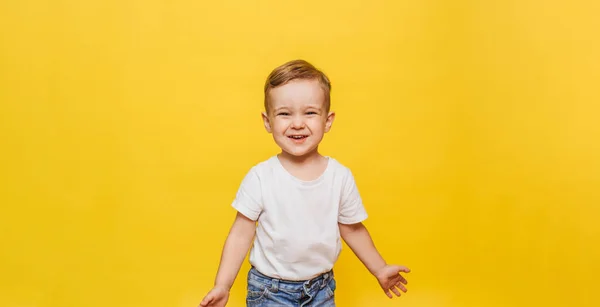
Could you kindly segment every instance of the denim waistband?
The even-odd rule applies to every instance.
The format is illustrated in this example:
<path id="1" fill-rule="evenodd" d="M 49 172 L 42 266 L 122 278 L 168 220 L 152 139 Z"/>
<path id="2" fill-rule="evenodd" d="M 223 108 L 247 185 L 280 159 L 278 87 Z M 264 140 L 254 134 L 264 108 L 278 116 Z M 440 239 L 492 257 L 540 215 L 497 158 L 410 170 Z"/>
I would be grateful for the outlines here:
<path id="1" fill-rule="evenodd" d="M 324 286 L 333 278 L 333 270 L 323 273 L 311 279 L 307 280 L 289 280 L 281 279 L 270 277 L 258 271 L 256 268 L 252 267 L 249 272 L 248 281 L 249 282 L 255 281 L 263 285 L 270 285 L 271 289 L 285 289 L 289 291 L 302 291 L 306 288 L 312 288 L 313 286 L 318 284 L 320 288 Z"/>

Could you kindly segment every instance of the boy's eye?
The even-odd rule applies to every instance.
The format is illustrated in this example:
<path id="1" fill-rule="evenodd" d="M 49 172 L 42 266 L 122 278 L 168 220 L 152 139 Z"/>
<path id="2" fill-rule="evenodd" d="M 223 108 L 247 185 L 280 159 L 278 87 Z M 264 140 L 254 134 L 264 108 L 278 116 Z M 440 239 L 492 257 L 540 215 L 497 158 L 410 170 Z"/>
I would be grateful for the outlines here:
<path id="1" fill-rule="evenodd" d="M 309 115 L 313 115 L 317 114 L 317 113 L 313 111 L 310 111 L 306 113 Z"/>
<path id="2" fill-rule="evenodd" d="M 286 112 L 281 112 L 276 115 L 287 116 L 290 114 Z"/>

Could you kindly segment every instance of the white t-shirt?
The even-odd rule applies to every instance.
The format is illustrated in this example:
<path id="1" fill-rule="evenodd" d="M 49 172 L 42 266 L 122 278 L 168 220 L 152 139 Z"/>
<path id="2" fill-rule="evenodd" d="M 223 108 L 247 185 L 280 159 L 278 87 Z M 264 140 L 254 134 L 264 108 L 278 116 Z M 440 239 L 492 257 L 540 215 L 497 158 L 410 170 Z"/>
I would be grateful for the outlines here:
<path id="1" fill-rule="evenodd" d="M 366 219 L 367 215 L 351 171 L 336 160 L 328 156 L 327 168 L 319 178 L 311 181 L 304 181 L 290 174 L 280 162 L 277 156 L 272 157 L 253 166 L 242 181 L 232 205 L 236 210 L 250 219 L 257 221 L 256 235 L 249 257 L 250 264 L 263 274 L 276 278 L 287 280 L 306 280 L 332 269 L 339 255 L 342 246 L 339 232 L 338 223 L 349 224 L 361 222 Z"/>

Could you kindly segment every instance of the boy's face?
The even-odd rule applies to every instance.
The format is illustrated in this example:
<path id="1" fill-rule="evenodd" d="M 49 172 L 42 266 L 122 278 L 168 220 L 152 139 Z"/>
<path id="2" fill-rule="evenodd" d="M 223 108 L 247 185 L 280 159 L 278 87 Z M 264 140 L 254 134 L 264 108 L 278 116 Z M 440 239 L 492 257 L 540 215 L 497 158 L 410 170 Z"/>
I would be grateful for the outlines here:
<path id="1" fill-rule="evenodd" d="M 265 127 L 268 132 L 273 134 L 274 140 L 283 151 L 294 156 L 300 157 L 315 153 L 325 133 L 329 131 L 335 116 L 334 112 L 327 112 L 325 104 L 325 96 L 320 84 L 317 80 L 311 80 L 295 79 L 284 85 L 272 89 L 269 93 L 269 112 L 262 114 Z"/>

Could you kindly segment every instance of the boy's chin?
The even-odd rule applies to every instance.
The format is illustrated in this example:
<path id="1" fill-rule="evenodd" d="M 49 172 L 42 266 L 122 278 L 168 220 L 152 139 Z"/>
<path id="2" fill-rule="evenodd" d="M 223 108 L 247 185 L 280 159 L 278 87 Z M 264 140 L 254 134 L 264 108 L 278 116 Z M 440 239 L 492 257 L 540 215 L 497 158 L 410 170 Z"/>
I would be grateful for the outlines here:
<path id="1" fill-rule="evenodd" d="M 318 153 L 317 149 L 303 150 L 295 150 L 283 147 L 282 152 L 288 156 L 295 158 L 305 158 L 314 155 L 318 154 Z"/>

